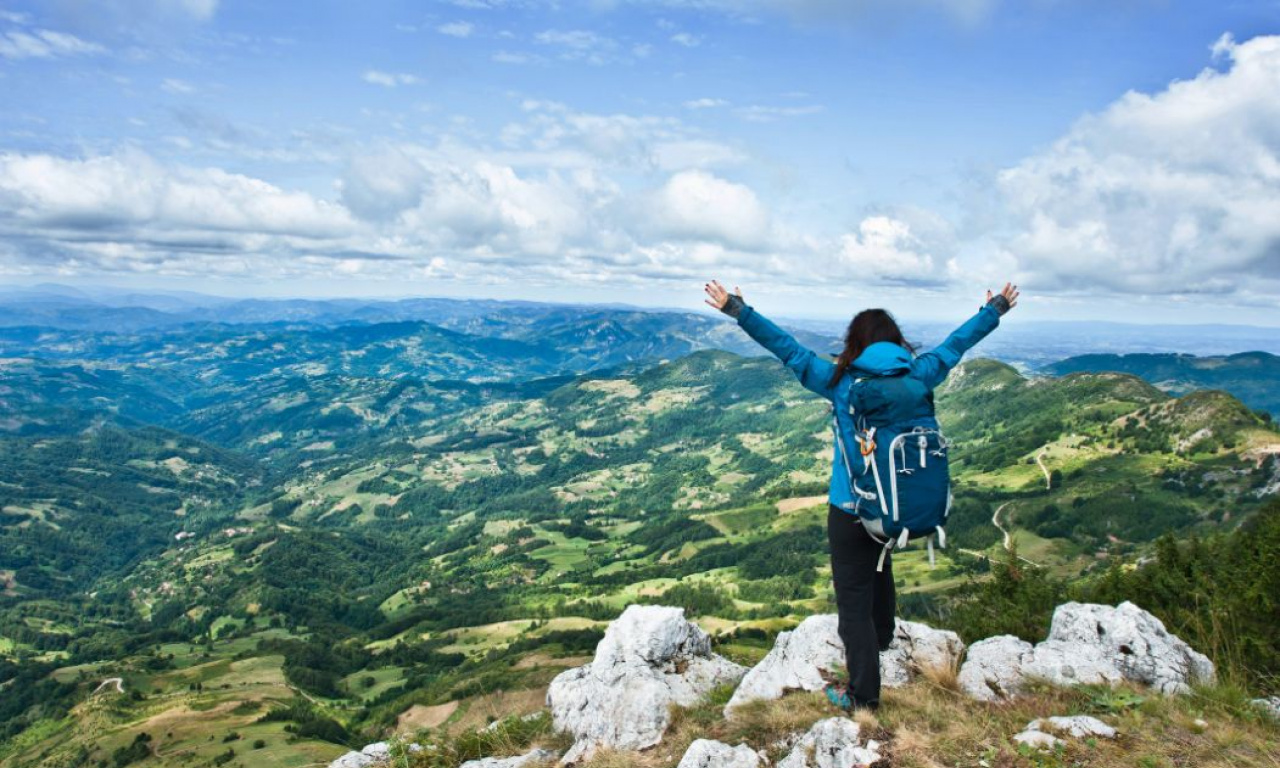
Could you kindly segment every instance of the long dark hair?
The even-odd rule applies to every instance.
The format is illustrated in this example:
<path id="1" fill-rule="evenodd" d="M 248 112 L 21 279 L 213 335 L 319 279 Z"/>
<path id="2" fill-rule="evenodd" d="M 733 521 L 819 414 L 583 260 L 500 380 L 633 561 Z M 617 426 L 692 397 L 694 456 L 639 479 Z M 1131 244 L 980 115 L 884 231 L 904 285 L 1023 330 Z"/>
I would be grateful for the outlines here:
<path id="1" fill-rule="evenodd" d="M 884 309 L 866 309 L 856 314 L 849 324 L 845 337 L 844 347 L 836 362 L 836 367 L 828 386 L 834 387 L 856 358 L 868 347 L 877 342 L 889 342 L 899 345 L 913 354 L 917 347 L 906 340 L 892 315 Z"/>

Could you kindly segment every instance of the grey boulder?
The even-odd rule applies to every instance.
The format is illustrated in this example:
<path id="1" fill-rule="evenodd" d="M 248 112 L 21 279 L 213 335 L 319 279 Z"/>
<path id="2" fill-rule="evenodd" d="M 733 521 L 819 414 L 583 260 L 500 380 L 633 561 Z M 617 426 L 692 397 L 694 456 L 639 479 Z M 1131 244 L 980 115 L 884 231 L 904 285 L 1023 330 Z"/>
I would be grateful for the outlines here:
<path id="1" fill-rule="evenodd" d="M 1273 719 L 1280 720 L 1280 696 L 1270 696 L 1272 697 L 1255 699 L 1251 700 L 1251 704 L 1260 709 L 1266 714 Z"/>
<path id="2" fill-rule="evenodd" d="M 1033 645 L 1012 635 L 1002 635 L 979 641 L 970 646 L 958 676 L 958 683 L 963 691 L 973 698 L 985 701 L 995 701 L 1020 694 L 1025 681 L 1024 668 L 1032 657 Z"/>
<path id="3" fill-rule="evenodd" d="M 778 764 L 778 768 L 851 768 L 871 765 L 880 760 L 879 743 L 870 739 L 864 746 L 860 742 L 861 735 L 858 724 L 845 717 L 833 717 L 815 723 L 794 745 L 791 750 Z"/>
<path id="4" fill-rule="evenodd" d="M 744 744 L 733 747 L 718 741 L 703 739 L 697 739 L 689 746 L 676 768 L 760 768 L 764 762 L 759 754 Z"/>
<path id="5" fill-rule="evenodd" d="M 1065 743 L 1060 739 L 1050 734 L 1037 730 L 1028 729 L 1015 735 L 1012 740 L 1020 744 L 1038 749 L 1045 750 L 1053 749 Z"/>
<path id="6" fill-rule="evenodd" d="M 1116 730 L 1102 721 L 1090 716 L 1077 715 L 1075 716 L 1056 716 L 1032 720 L 1023 731 L 1013 737 L 1014 742 L 1039 749 L 1054 749 L 1066 742 L 1059 738 L 1054 733 L 1075 738 L 1097 737 L 1110 739 L 1116 737 Z"/>
<path id="7" fill-rule="evenodd" d="M 522 755 L 502 758 L 491 757 L 467 761 L 461 764 L 460 768 L 521 768 L 529 763 L 548 762 L 558 757 L 558 753 L 549 750 L 535 749 Z"/>
<path id="8" fill-rule="evenodd" d="M 710 638 L 698 627 L 685 619 L 682 608 L 632 605 L 608 627 L 591 663 L 562 673 L 552 680 L 546 697 L 555 730 L 571 734 L 576 741 L 561 761 L 570 764 L 586 758 L 601 746 L 624 750 L 641 750 L 659 743 L 670 722 L 670 705 L 692 706 L 716 686 L 740 680 L 746 669 L 711 652 Z"/>
<path id="9" fill-rule="evenodd" d="M 1095 717 L 1083 715 L 1073 716 L 1055 716 L 1033 720 L 1026 729 L 1057 733 L 1076 738 L 1084 738 L 1091 737 L 1113 739 L 1117 734 L 1117 730 Z"/>
<path id="10" fill-rule="evenodd" d="M 730 717 L 734 709 L 752 701 L 777 699 L 791 690 L 817 691 L 824 688 L 828 679 L 843 669 L 845 661 L 844 646 L 838 634 L 838 618 L 834 613 L 807 617 L 793 630 L 779 634 L 771 651 L 745 675 L 723 712 Z M 890 648 L 880 654 L 882 686 L 899 687 L 905 685 L 924 669 L 933 666 L 946 667 L 957 663 L 964 647 L 955 632 L 937 630 L 920 623 L 898 620 L 895 627 L 895 636 Z"/>
<path id="11" fill-rule="evenodd" d="M 1040 679 L 1057 685 L 1141 683 L 1163 694 L 1189 693 L 1191 684 L 1213 681 L 1215 672 L 1211 661 L 1166 630 L 1158 618 L 1127 601 L 1116 607 L 1094 604 L 1066 603 L 1056 608 L 1047 639 L 1033 647 L 1007 635 L 975 643 L 960 671 L 959 680 L 963 690 L 978 699 L 993 700 L 1016 696 L 1030 679 Z"/>
<path id="12" fill-rule="evenodd" d="M 360 751 L 349 752 L 330 763 L 328 768 L 372 768 L 376 766 L 386 766 L 390 760 L 390 745 L 386 742 L 377 742 L 366 746 Z"/>

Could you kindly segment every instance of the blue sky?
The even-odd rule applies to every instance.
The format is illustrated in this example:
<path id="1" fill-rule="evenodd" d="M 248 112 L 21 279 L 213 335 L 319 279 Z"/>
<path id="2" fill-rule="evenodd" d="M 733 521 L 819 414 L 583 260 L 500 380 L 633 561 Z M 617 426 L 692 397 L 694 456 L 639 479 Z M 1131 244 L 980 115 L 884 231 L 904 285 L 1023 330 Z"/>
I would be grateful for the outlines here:
<path id="1" fill-rule="evenodd" d="M 1027 317 L 1280 325 L 1280 2 L 1193 2 L 1142 0 L 621 0 L 273 3 L 226 0 L 0 2 L 0 280 L 189 289 L 232 295 L 462 295 L 697 307 L 701 282 L 710 276 L 741 285 L 751 301 L 784 314 L 835 317 L 872 303 L 923 319 L 942 319 L 972 306 L 985 288 L 1011 278 L 1025 286 Z"/>

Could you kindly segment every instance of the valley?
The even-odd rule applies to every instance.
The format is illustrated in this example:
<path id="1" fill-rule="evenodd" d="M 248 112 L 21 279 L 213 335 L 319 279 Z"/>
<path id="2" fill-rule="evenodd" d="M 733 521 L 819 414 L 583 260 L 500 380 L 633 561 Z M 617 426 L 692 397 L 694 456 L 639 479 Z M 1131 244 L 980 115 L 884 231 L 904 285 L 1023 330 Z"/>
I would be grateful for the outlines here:
<path id="1" fill-rule="evenodd" d="M 806 393 L 774 359 L 667 341 L 643 313 L 569 313 L 528 317 L 498 313 L 344 326 L 230 325 L 108 332 L 20 328 L 0 330 L 0 553 L 0 766 L 125 765 L 143 733 L 156 765 L 226 764 L 297 766 L 316 764 L 396 729 L 458 732 L 539 709 L 549 679 L 591 654 L 605 624 L 633 602 L 679 605 L 713 636 L 718 652 L 744 664 L 760 659 L 777 633 L 813 613 L 832 611 L 824 527 L 831 446 L 828 405 Z M 902 613 L 943 625 L 1010 547 L 1021 561 L 1064 583 L 1087 585 L 1147 557 L 1164 534 L 1184 539 L 1234 530 L 1254 518 L 1280 486 L 1280 436 L 1269 419 L 1223 391 L 1194 389 L 1173 396 L 1132 374 L 1105 372 L 1030 377 L 999 361 L 977 358 L 964 363 L 938 392 L 939 417 L 952 443 L 955 502 L 946 549 L 932 569 L 920 546 L 893 555 Z"/>

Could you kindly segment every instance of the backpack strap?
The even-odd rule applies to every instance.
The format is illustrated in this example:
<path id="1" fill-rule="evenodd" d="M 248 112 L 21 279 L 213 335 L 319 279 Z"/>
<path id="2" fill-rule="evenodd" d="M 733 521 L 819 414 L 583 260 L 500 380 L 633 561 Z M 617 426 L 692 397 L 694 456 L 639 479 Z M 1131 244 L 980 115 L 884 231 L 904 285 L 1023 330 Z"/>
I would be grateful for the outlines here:
<path id="1" fill-rule="evenodd" d="M 877 562 L 877 572 L 883 572 L 883 566 L 887 555 L 892 549 L 894 545 L 894 539 L 889 539 L 884 545 L 881 550 L 881 552 Z"/>
<path id="2" fill-rule="evenodd" d="M 868 457 L 864 457 L 864 461 L 870 465 L 876 486 L 883 515 L 887 518 L 891 513 L 888 504 L 875 457 L 873 454 Z M 894 496 L 894 508 L 892 512 L 892 518 L 896 523 L 897 519 L 896 499 L 897 497 L 896 488 L 896 477 L 891 473 L 891 480 Z M 874 427 L 870 430 L 873 436 L 875 428 Z M 874 442 L 871 447 L 874 449 Z"/>
<path id="3" fill-rule="evenodd" d="M 858 516 L 864 529 L 870 538 L 882 547 L 877 563 L 877 572 L 882 572 L 885 561 L 888 555 L 898 544 L 898 538 L 885 535 L 882 518 L 869 518 Z"/>

